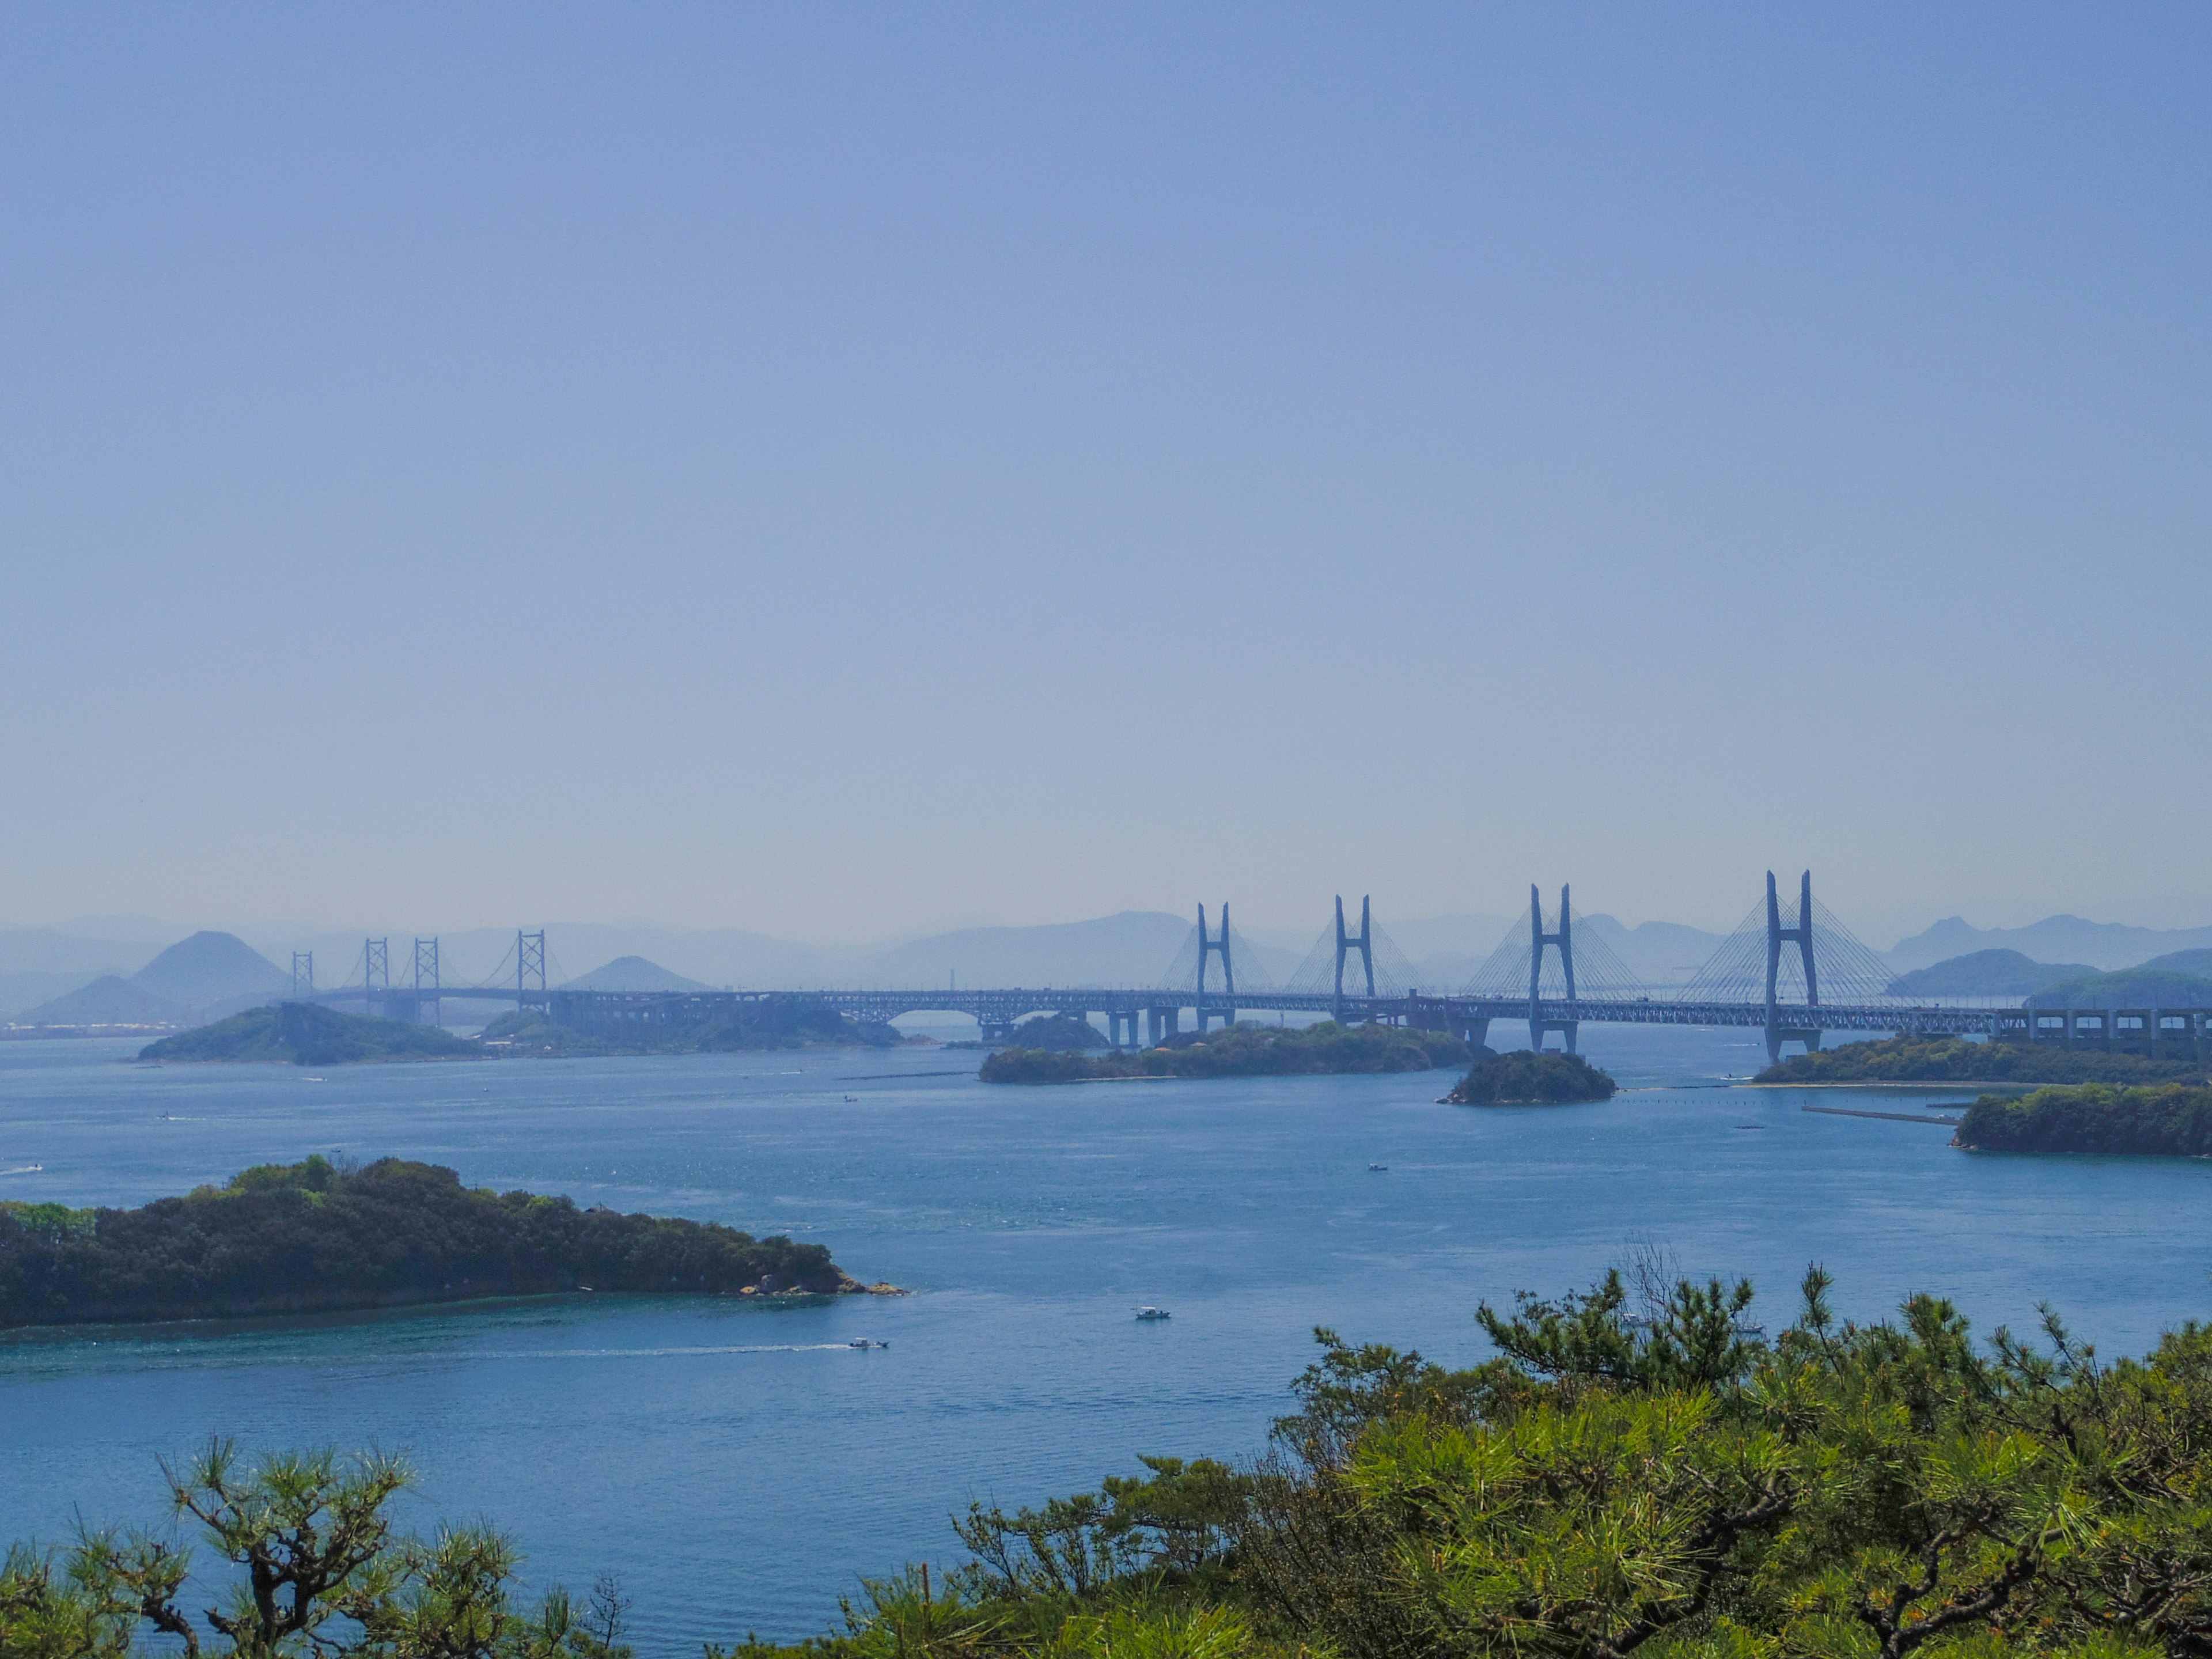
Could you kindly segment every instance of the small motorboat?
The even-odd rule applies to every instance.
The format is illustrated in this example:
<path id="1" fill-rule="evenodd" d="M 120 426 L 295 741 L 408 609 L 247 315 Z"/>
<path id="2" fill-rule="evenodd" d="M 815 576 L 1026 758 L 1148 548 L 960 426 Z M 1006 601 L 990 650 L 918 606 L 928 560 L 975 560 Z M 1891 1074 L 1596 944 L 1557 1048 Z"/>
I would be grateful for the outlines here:
<path id="1" fill-rule="evenodd" d="M 1135 1316 L 1139 1322 L 1146 1322 L 1166 1320 L 1171 1317 L 1170 1311 L 1164 1309 L 1147 1304 L 1138 1309 Z"/>
<path id="2" fill-rule="evenodd" d="M 863 1350 L 872 1349 L 887 1349 L 890 1345 L 887 1341 L 875 1340 L 863 1337 L 854 1340 L 848 1345 L 852 1348 Z"/>
<path id="3" fill-rule="evenodd" d="M 1377 1163 L 1371 1163 L 1367 1166 L 1370 1172 L 1385 1172 L 1389 1168 L 1387 1164 Z"/>

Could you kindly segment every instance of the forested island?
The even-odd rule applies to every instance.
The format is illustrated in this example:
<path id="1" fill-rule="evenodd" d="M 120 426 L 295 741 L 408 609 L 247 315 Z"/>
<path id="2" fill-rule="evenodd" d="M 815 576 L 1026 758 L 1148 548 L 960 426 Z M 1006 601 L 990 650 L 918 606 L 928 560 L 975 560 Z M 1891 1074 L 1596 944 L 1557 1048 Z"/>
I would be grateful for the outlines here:
<path id="1" fill-rule="evenodd" d="M 1047 1084 L 1135 1078 L 1200 1078 L 1399 1073 L 1468 1063 L 1471 1051 L 1462 1041 L 1446 1033 L 1374 1024 L 1348 1026 L 1325 1020 L 1304 1029 L 1243 1023 L 1202 1036 L 1193 1032 L 1170 1037 L 1161 1047 L 1092 1054 L 1065 1050 L 1009 1047 L 986 1058 L 979 1075 L 988 1084 Z"/>
<path id="2" fill-rule="evenodd" d="M 558 1056 L 696 1054 L 822 1047 L 890 1047 L 899 1041 L 898 1032 L 890 1024 L 858 1022 L 823 1004 L 799 996 L 720 1005 L 706 1018 L 695 1020 L 640 1021 L 599 1029 L 580 1030 L 553 1024 L 544 1011 L 531 1007 L 503 1014 L 485 1027 L 480 1036 L 483 1046 L 497 1054 Z"/>
<path id="3" fill-rule="evenodd" d="M 1952 1144 L 1971 1151 L 2119 1154 L 2201 1158 L 2212 1157 L 2212 1087 L 2172 1085 L 2119 1088 L 2094 1085 L 2041 1088 L 2021 1097 L 1981 1097 L 1966 1112 Z"/>
<path id="4" fill-rule="evenodd" d="M 1808 1084 L 1888 1082 L 2075 1084 L 2093 1082 L 2140 1083 L 2203 1079 L 2207 1069 L 2202 1061 L 2174 1058 L 2156 1059 L 2125 1052 L 2064 1048 L 2055 1044 L 1976 1042 L 1958 1037 L 1905 1036 L 1856 1042 L 1790 1057 L 1756 1074 L 1758 1084 Z"/>
<path id="5" fill-rule="evenodd" d="M 789 1647 L 747 1638 L 706 1650 L 707 1659 L 1468 1659 L 1492 1654 L 1592 1659 L 2198 1659 L 2212 1649 L 2212 1582 L 2202 1493 L 2212 1489 L 2212 1326 L 2186 1322 L 2142 1360 L 2099 1358 L 2051 1314 L 2031 1339 L 2001 1331 L 1984 1344 L 1949 1302 L 1914 1295 L 1887 1322 L 1844 1321 L 1818 1267 L 1807 1271 L 1790 1322 L 1759 1318 L 1750 1284 L 1607 1276 L 1587 1291 L 1475 1310 L 1496 1358 L 1459 1370 L 1383 1344 L 1353 1346 L 1327 1329 L 1260 1462 L 1146 1456 L 1143 1474 L 1012 1511 L 975 1501 L 954 1522 L 961 1564 L 867 1581 L 836 1628 Z M 311 1650 L 328 1659 L 630 1659 L 623 1597 L 523 1596 L 515 1546 L 481 1524 L 408 1537 L 391 1511 L 410 1474 L 388 1455 L 246 1457 L 224 1441 L 164 1474 L 189 1541 L 211 1546 L 212 1571 L 157 1534 L 87 1528 L 64 1552 L 11 1551 L 0 1571 L 0 1620 L 25 1659 L 122 1659 L 139 1645 L 260 1655 Z M 251 1563 L 270 1594 L 221 1598 L 230 1562 Z M 653 1603 L 639 1613 L 652 1651 L 680 1646 Z"/>
<path id="6" fill-rule="evenodd" d="M 900 1040 L 890 1025 L 860 1022 L 802 997 L 722 1005 L 704 1019 L 626 1023 L 619 1027 L 586 1030 L 551 1024 L 544 1011 L 532 1008 L 503 1013 L 476 1037 L 458 1036 L 441 1027 L 345 1012 L 315 1004 L 288 1002 L 253 1010 L 149 1043 L 138 1052 L 141 1060 L 176 1062 L 283 1063 L 318 1066 L 368 1062 L 513 1057 L 693 1054 L 818 1047 L 889 1047 Z"/>
<path id="7" fill-rule="evenodd" d="M 358 1062 L 482 1058 L 483 1045 L 432 1025 L 346 1013 L 315 1004 L 288 1002 L 242 1012 L 225 1019 L 152 1042 L 138 1052 L 143 1060 L 205 1062 L 288 1062 L 301 1066 L 325 1066 Z"/>
<path id="8" fill-rule="evenodd" d="M 1497 1054 L 1485 1050 L 1474 1062 L 1467 1077 L 1443 1099 L 1446 1104 L 1524 1105 L 1589 1103 L 1610 1099 L 1617 1091 L 1613 1079 L 1574 1054 L 1516 1050 Z"/>
<path id="9" fill-rule="evenodd" d="M 715 1224 L 578 1207 L 569 1198 L 465 1188 L 451 1168 L 389 1158 L 351 1170 L 315 1155 L 297 1164 L 254 1166 L 228 1182 L 132 1209 L 69 1209 L 57 1204 L 0 1203 L 0 1327 L 303 1313 L 573 1291 L 772 1295 L 845 1293 L 861 1290 L 820 1245 L 751 1235 Z"/>

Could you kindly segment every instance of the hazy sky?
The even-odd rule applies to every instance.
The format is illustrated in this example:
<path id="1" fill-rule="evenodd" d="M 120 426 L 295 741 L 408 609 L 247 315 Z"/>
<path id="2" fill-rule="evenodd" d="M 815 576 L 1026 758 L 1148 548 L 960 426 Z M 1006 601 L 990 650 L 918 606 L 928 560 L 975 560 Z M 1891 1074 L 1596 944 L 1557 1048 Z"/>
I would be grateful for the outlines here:
<path id="1" fill-rule="evenodd" d="M 1301 6 L 21 7 L 0 19 L 0 921 L 132 910 L 198 921 L 403 916 L 440 926 L 635 917 L 830 939 L 1232 899 L 1254 922 L 1320 923 L 1329 894 L 1373 892 L 1381 916 L 1510 908 L 1535 879 L 1623 916 L 1731 924 L 1776 869 L 1814 868 L 1823 899 L 1878 943 L 1939 915 L 2212 921 L 2206 754 L 2212 13 L 2201 7 L 1305 7 Z"/>

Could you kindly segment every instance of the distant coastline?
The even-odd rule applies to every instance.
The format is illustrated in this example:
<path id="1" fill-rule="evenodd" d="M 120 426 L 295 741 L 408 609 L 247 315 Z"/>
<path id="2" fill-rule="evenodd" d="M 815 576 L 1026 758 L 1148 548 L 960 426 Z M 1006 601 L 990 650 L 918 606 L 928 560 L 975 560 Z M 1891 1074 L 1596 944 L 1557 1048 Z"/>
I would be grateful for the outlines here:
<path id="1" fill-rule="evenodd" d="M 2040 1085 L 2094 1083 L 2144 1084 L 2203 1079 L 2205 1063 L 2193 1060 L 2159 1059 L 2124 1052 L 2064 1048 L 2051 1044 L 2002 1043 L 1907 1036 L 1879 1041 L 1856 1042 L 1795 1056 L 1765 1069 L 1750 1080 L 1755 1085 L 1932 1084 L 1966 1087 L 1985 1084 Z"/>

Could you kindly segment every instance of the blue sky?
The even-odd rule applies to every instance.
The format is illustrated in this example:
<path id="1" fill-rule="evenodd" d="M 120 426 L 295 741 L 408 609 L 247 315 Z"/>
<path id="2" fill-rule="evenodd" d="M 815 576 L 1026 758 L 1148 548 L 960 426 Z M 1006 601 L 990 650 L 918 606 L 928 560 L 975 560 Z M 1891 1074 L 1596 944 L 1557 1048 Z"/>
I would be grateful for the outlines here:
<path id="1" fill-rule="evenodd" d="M 2205 742 L 2208 183 L 2212 14 L 2193 8 L 1346 8 L 1268 6 L 16 8 L 0 19 L 1 920 L 136 910 L 181 918 L 655 919 L 830 939 L 1234 899 L 1255 922 L 1321 916 L 1330 892 L 1374 892 L 1382 915 L 1510 909 L 1534 879 L 1624 916 L 1732 924 L 1771 867 L 1816 869 L 1824 900 L 1877 942 L 1954 910 L 1987 925 L 2061 910 L 2171 926 L 2212 921 Z"/>

